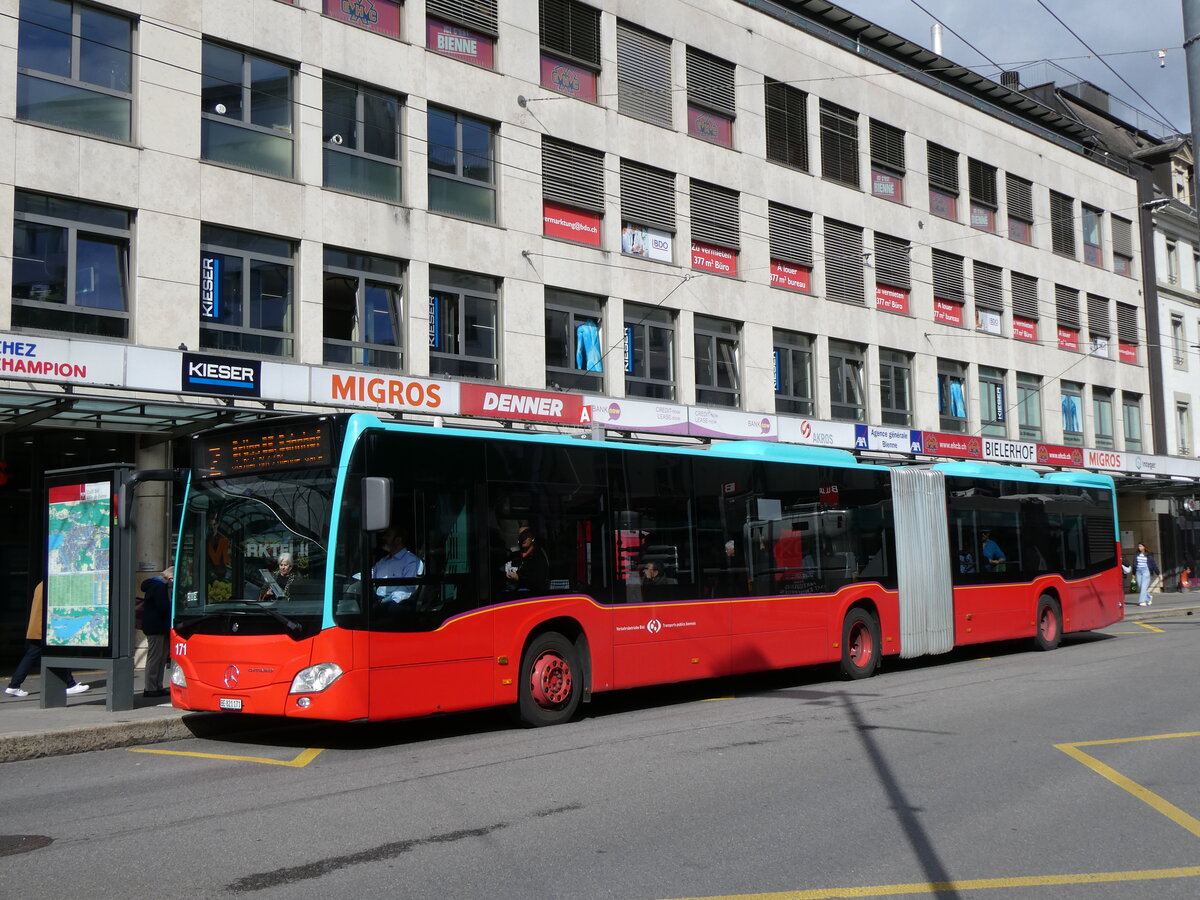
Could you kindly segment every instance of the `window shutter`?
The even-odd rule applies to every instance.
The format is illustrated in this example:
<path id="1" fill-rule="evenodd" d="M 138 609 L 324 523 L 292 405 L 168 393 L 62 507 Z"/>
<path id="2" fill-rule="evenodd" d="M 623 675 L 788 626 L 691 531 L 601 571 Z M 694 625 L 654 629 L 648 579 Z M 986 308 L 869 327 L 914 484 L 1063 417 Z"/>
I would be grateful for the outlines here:
<path id="1" fill-rule="evenodd" d="M 1026 180 L 1010 174 L 1006 174 L 1006 187 L 1008 214 L 1011 218 L 1028 223 L 1033 223 L 1032 183 Z"/>
<path id="2" fill-rule="evenodd" d="M 963 257 L 934 249 L 932 253 L 933 287 L 935 296 L 941 299 L 959 303 L 965 303 L 965 282 Z"/>
<path id="3" fill-rule="evenodd" d="M 805 171 L 809 170 L 807 119 L 807 94 L 789 85 L 768 78 L 765 84 L 766 104 L 767 155 L 769 159 L 785 163 Z"/>
<path id="4" fill-rule="evenodd" d="M 829 219 L 824 219 L 826 271 L 826 293 L 828 298 L 863 305 L 865 288 L 863 258 L 863 230 L 855 226 Z"/>
<path id="5" fill-rule="evenodd" d="M 604 169 L 602 152 L 546 137 L 542 138 L 542 173 L 544 198 L 573 207 L 600 212 L 604 211 Z"/>
<path id="6" fill-rule="evenodd" d="M 1080 326 L 1079 292 L 1072 288 L 1061 285 L 1055 285 L 1056 314 L 1057 322 L 1061 326 L 1078 330 Z"/>
<path id="7" fill-rule="evenodd" d="M 650 33 L 623 22 L 617 24 L 618 96 L 619 111 L 643 120 L 668 127 L 672 125 L 672 113 L 670 40 Z"/>
<path id="8" fill-rule="evenodd" d="M 769 238 L 771 258 L 785 262 L 789 262 L 810 267 L 812 266 L 812 214 L 773 203 L 769 203 Z"/>
<path id="9" fill-rule="evenodd" d="M 693 239 L 731 249 L 740 249 L 738 192 L 692 179 L 691 184 L 691 231 Z"/>
<path id="10" fill-rule="evenodd" d="M 542 49 L 586 63 L 595 68 L 600 67 L 600 11 L 573 0 L 540 0 L 540 28 Z"/>
<path id="11" fill-rule="evenodd" d="M 930 143 L 928 147 L 928 158 L 929 180 L 930 186 L 945 193 L 958 195 L 959 187 L 958 164 L 958 154 L 953 151 L 939 145 Z"/>
<path id="12" fill-rule="evenodd" d="M 971 200 L 993 208 L 997 206 L 996 168 L 969 157 L 968 162 L 969 190 Z"/>
<path id="13" fill-rule="evenodd" d="M 1137 307 L 1119 302 L 1116 304 L 1118 337 L 1120 342 L 1132 345 L 1138 345 Z"/>
<path id="14" fill-rule="evenodd" d="M 635 223 L 673 233 L 675 229 L 675 176 L 668 172 L 627 160 L 621 160 L 621 212 L 623 221 Z"/>
<path id="15" fill-rule="evenodd" d="M 875 237 L 876 281 L 897 288 L 911 289 L 910 243 L 905 240 L 876 232 Z"/>
<path id="16" fill-rule="evenodd" d="M 494 37 L 498 35 L 498 23 L 497 0 L 426 0 L 426 12 L 427 16 L 451 22 Z"/>
<path id="17" fill-rule="evenodd" d="M 905 169 L 904 131 L 871 118 L 869 127 L 870 135 L 870 150 L 872 162 L 889 169 L 903 173 Z"/>
<path id="18" fill-rule="evenodd" d="M 976 308 L 996 312 L 1003 312 L 1002 270 L 998 267 L 977 261 L 973 261 L 974 292 Z"/>
<path id="19" fill-rule="evenodd" d="M 1013 314 L 1034 321 L 1040 320 L 1037 279 L 1021 273 L 1010 272 Z"/>
<path id="20" fill-rule="evenodd" d="M 1073 203 L 1073 198 L 1051 191 L 1050 196 L 1052 247 L 1054 252 L 1071 256 L 1075 256 L 1075 241 Z"/>
<path id="21" fill-rule="evenodd" d="M 858 114 L 854 111 L 825 100 L 820 100 L 822 173 L 825 178 L 857 188 L 859 184 L 858 135 Z"/>
<path id="22" fill-rule="evenodd" d="M 1088 294 L 1087 298 L 1088 326 L 1090 334 L 1106 337 L 1110 335 L 1109 312 L 1109 298 Z"/>
<path id="23" fill-rule="evenodd" d="M 1111 217 L 1112 227 L 1113 253 L 1131 258 L 1133 257 L 1132 223 L 1115 215 Z"/>
<path id="24" fill-rule="evenodd" d="M 734 84 L 735 80 L 735 65 L 707 54 L 688 46 L 686 54 L 687 66 L 686 78 L 689 100 L 732 118 L 736 115 Z"/>

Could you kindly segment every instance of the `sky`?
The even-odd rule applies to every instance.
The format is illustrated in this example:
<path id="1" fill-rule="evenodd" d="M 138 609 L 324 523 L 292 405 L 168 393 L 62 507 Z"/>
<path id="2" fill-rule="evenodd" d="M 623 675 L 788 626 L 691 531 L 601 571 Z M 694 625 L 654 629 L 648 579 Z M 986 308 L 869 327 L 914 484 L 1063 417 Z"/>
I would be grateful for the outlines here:
<path id="1" fill-rule="evenodd" d="M 943 56 L 988 77 L 999 79 L 997 67 L 1020 71 L 1025 87 L 1053 80 L 1064 85 L 1080 79 L 1096 84 L 1124 103 L 1165 124 L 1145 129 L 1160 136 L 1177 132 L 1190 133 L 1181 0 L 1139 0 L 1133 4 L 1111 0 L 834 0 L 839 6 L 925 47 L 932 47 L 931 27 L 939 20 L 943 26 Z M 1121 119 L 1145 127 L 1151 125 L 1118 102 L 1110 110 Z M 1048 59 L 1067 73 L 1037 63 Z M 1160 66 L 1159 51 L 1166 49 L 1165 65 Z"/>

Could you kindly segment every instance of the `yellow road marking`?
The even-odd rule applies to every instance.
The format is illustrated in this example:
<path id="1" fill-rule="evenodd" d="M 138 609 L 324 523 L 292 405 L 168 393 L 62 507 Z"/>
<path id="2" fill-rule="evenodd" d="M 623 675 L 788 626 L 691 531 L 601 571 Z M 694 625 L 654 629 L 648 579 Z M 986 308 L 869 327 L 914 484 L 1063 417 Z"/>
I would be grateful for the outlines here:
<path id="1" fill-rule="evenodd" d="M 1098 884 L 1200 877 L 1200 865 L 1188 867 L 1112 872 L 963 880 L 823 889 L 683 898 L 678 900 L 829 900 L 833 898 L 860 898 L 911 895 L 929 895 L 941 892 L 1089 884 Z"/>
<path id="2" fill-rule="evenodd" d="M 733 700 L 737 698 L 732 695 L 727 696 L 706 698 L 701 702 L 711 702 L 727 700 Z"/>
<path id="3" fill-rule="evenodd" d="M 277 760 L 261 757 L 215 754 L 185 751 L 176 751 L 147 748 L 128 748 L 131 752 L 235 761 L 300 768 L 306 766 L 322 752 L 324 748 L 310 748 L 304 750 L 292 760 Z"/>
<path id="4" fill-rule="evenodd" d="M 1194 835 L 1200 838 L 1200 821 L 1122 774 L 1078 748 L 1084 747 L 1153 741 L 1179 738 L 1200 737 L 1200 732 L 1143 736 L 1137 737 L 1058 744 L 1054 746 L 1119 787 L 1127 791 Z"/>

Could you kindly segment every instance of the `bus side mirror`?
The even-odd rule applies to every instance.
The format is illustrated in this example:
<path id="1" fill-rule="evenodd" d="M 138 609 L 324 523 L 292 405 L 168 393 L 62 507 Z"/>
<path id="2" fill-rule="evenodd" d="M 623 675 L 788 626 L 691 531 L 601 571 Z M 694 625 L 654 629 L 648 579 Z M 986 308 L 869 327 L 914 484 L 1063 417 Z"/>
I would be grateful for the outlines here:
<path id="1" fill-rule="evenodd" d="M 385 530 L 390 524 L 391 512 L 392 482 L 390 478 L 370 476 L 362 479 L 362 527 L 364 531 L 372 532 Z"/>

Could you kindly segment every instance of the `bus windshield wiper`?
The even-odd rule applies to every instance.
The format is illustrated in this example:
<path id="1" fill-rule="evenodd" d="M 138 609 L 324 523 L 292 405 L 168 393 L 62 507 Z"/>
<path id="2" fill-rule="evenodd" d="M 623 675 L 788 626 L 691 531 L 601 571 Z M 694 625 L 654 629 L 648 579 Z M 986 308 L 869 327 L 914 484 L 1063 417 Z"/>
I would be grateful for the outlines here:
<path id="1" fill-rule="evenodd" d="M 287 634 L 292 640 L 297 641 L 301 640 L 303 636 L 303 626 L 298 622 L 283 615 L 273 608 L 267 606 L 263 606 L 254 611 L 260 611 L 268 615 L 283 625 Z"/>
<path id="2" fill-rule="evenodd" d="M 302 624 L 285 616 L 272 608 L 263 606 L 252 609 L 227 610 L 217 613 L 210 613 L 197 616 L 175 624 L 175 631 L 181 637 L 186 639 L 191 637 L 199 625 L 205 622 L 230 616 L 243 616 L 261 612 L 267 615 L 284 626 L 285 632 L 292 640 L 297 641 L 303 638 L 303 628 Z"/>

